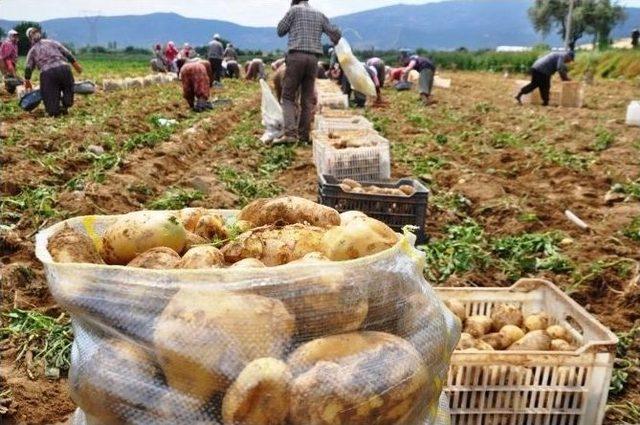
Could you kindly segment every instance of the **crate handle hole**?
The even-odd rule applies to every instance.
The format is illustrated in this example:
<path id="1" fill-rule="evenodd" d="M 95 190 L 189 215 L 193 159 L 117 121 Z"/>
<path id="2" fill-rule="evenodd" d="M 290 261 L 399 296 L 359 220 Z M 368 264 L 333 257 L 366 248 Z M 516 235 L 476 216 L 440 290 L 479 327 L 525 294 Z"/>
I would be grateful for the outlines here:
<path id="1" fill-rule="evenodd" d="M 572 317 L 571 315 L 567 314 L 565 317 L 565 321 L 575 332 L 584 337 L 584 331 L 582 327 L 577 320 Z"/>

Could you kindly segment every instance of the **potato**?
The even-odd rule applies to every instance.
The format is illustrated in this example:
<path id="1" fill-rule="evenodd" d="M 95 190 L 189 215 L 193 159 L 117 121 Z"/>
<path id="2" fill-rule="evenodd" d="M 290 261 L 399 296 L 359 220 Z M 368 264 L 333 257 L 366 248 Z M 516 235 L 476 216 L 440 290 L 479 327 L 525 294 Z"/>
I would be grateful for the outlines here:
<path id="1" fill-rule="evenodd" d="M 508 325 L 513 325 L 519 327 L 521 327 L 523 323 L 523 316 L 519 306 L 510 304 L 497 304 L 493 309 L 490 317 L 493 321 L 493 330 L 497 332 Z"/>
<path id="2" fill-rule="evenodd" d="M 463 332 L 457 346 L 456 345 L 456 350 L 466 350 L 470 349 L 475 348 L 476 343 L 476 339 L 471 335 L 465 332 Z"/>
<path id="3" fill-rule="evenodd" d="M 358 182 L 354 180 L 350 179 L 343 179 L 341 183 L 349 187 L 354 188 L 358 187 L 362 187 L 362 185 Z"/>
<path id="4" fill-rule="evenodd" d="M 481 341 L 486 343 L 491 346 L 495 350 L 503 350 L 510 346 L 513 342 L 509 338 L 507 335 L 500 333 L 491 333 L 481 337 Z"/>
<path id="5" fill-rule="evenodd" d="M 524 323 L 525 328 L 530 331 L 546 330 L 550 325 L 550 318 L 548 314 L 544 312 L 533 315 L 531 315 L 525 318 Z"/>
<path id="6" fill-rule="evenodd" d="M 520 328 L 516 326 L 512 325 L 505 325 L 499 332 L 504 335 L 509 341 L 508 345 L 510 345 L 517 341 L 521 339 L 525 336 L 525 332 Z"/>
<path id="7" fill-rule="evenodd" d="M 543 330 L 536 330 L 528 333 L 522 338 L 507 348 L 510 351 L 548 351 L 551 346 L 551 339 L 547 333 Z"/>
<path id="8" fill-rule="evenodd" d="M 475 338 L 479 338 L 491 332 L 493 326 L 493 322 L 491 318 L 487 316 L 481 315 L 477 315 L 473 316 L 469 316 L 466 320 L 464 331 L 465 332 L 471 335 Z"/>
<path id="9" fill-rule="evenodd" d="M 409 196 L 413 196 L 416 192 L 415 188 L 413 186 L 407 185 L 403 185 L 399 187 L 399 189 L 404 195 Z"/>
<path id="10" fill-rule="evenodd" d="M 362 286 L 360 281 L 347 279 L 344 272 L 331 267 L 323 267 L 323 263 L 331 263 L 321 253 L 313 252 L 290 264 L 315 266 L 323 272 L 315 274 L 311 273 L 311 277 L 299 277 L 289 283 L 278 282 L 275 286 L 265 286 L 263 295 L 280 299 L 294 315 L 296 319 L 297 341 L 307 341 L 319 337 L 354 331 L 360 329 L 368 314 L 368 295 L 366 289 Z"/>
<path id="11" fill-rule="evenodd" d="M 224 240 L 228 238 L 228 232 L 225 226 L 225 219 L 220 215 L 212 213 L 208 213 L 201 216 L 198 221 L 194 233 L 197 235 L 209 241 L 216 239 L 220 240 Z"/>
<path id="12" fill-rule="evenodd" d="M 575 351 L 576 349 L 575 347 L 570 344 L 570 343 L 563 339 L 553 339 L 551 342 L 550 346 L 550 350 L 553 351 Z"/>
<path id="13" fill-rule="evenodd" d="M 290 387 L 292 379 L 292 375 L 286 363 L 278 359 L 272 358 L 260 358 L 248 364 L 228 390 L 224 398 L 222 406 L 223 425 L 272 425 L 283 424 L 289 412 Z"/>
<path id="14" fill-rule="evenodd" d="M 135 418 L 139 418 L 154 406 L 156 399 L 162 395 L 163 382 L 161 372 L 149 354 L 137 345 L 123 340 L 105 339 L 96 346 L 95 350 L 84 353 L 83 361 L 73 363 L 69 375 L 70 390 L 73 401 L 87 414 L 103 425 L 118 425 L 132 422 Z"/>
<path id="15" fill-rule="evenodd" d="M 226 262 L 232 264 L 247 258 L 254 258 L 260 260 L 267 266 L 275 266 L 289 263 L 299 259 L 312 252 L 319 252 L 323 251 L 322 239 L 325 229 L 297 224 L 278 228 L 271 226 L 256 229 L 245 233 L 223 247 L 222 251 L 225 257 Z"/>
<path id="16" fill-rule="evenodd" d="M 433 344 L 433 333 L 437 326 L 444 326 L 444 318 L 439 303 L 432 299 L 421 293 L 416 293 L 407 298 L 400 309 L 401 313 L 398 322 L 398 326 L 397 335 L 410 342 L 413 346 L 422 356 L 426 364 L 435 364 L 445 357 L 446 344 Z"/>
<path id="17" fill-rule="evenodd" d="M 561 326 L 557 325 L 551 325 L 553 326 L 549 326 L 546 330 L 552 339 L 562 339 L 568 342 L 572 342 L 572 338 L 567 329 Z"/>
<path id="18" fill-rule="evenodd" d="M 176 216 L 171 213 L 156 211 L 142 211 L 128 214 L 118 218 L 116 222 L 107 228 L 102 239 L 102 256 L 107 264 L 120 265 L 125 265 L 139 255 L 153 248 L 162 247 L 170 248 L 179 254 L 183 252 L 186 242 L 186 230 Z"/>
<path id="19" fill-rule="evenodd" d="M 178 218 L 183 224 L 187 232 L 195 232 L 196 227 L 201 217 L 207 213 L 207 210 L 204 208 L 186 208 L 178 211 Z"/>
<path id="20" fill-rule="evenodd" d="M 256 259 L 252 258 L 247 258 L 236 263 L 229 267 L 232 268 L 265 268 L 266 266 L 260 261 Z"/>
<path id="21" fill-rule="evenodd" d="M 205 245 L 192 248 L 184 254 L 177 267 L 181 269 L 198 269 L 219 268 L 224 265 L 224 257 L 219 249 L 208 245 Z"/>
<path id="22" fill-rule="evenodd" d="M 352 187 L 345 184 L 339 184 L 339 187 L 345 192 L 349 193 L 351 192 L 353 188 Z"/>
<path id="23" fill-rule="evenodd" d="M 447 308 L 460 320 L 461 324 L 464 324 L 466 319 L 466 309 L 463 303 L 456 300 L 447 300 L 443 302 Z"/>
<path id="24" fill-rule="evenodd" d="M 377 220 L 367 217 L 359 217 L 351 220 L 348 224 L 339 226 L 328 230 L 324 235 L 322 242 L 324 248 L 323 252 L 327 257 L 333 261 L 342 261 L 360 258 L 375 254 L 386 250 L 394 246 L 399 240 L 398 236 L 393 230 L 383 223 Z"/>
<path id="25" fill-rule="evenodd" d="M 103 261 L 98 252 L 92 240 L 86 235 L 78 231 L 67 225 L 49 238 L 47 248 L 54 261 L 60 263 L 80 263 L 103 264 Z"/>
<path id="26" fill-rule="evenodd" d="M 488 343 L 484 341 L 480 340 L 476 340 L 474 347 L 475 350 L 482 351 L 494 351 L 494 348 Z"/>
<path id="27" fill-rule="evenodd" d="M 396 336 L 378 332 L 362 332 L 338 335 L 309 342 L 296 350 L 289 358 L 288 362 L 294 375 L 291 393 L 291 406 L 289 420 L 291 425 L 369 425 L 373 424 L 386 425 L 417 423 L 421 415 L 439 395 L 439 389 L 435 387 L 420 355 L 408 342 Z"/>
<path id="28" fill-rule="evenodd" d="M 281 225 L 302 224 L 308 224 L 312 226 L 326 228 L 339 225 L 340 221 L 339 213 L 333 209 L 302 198 L 289 196 L 273 199 L 260 199 L 253 202 L 248 205 L 242 210 L 238 216 L 238 220 L 245 220 L 251 223 L 255 227 L 279 224 Z"/>
<path id="29" fill-rule="evenodd" d="M 180 257 L 176 252 L 169 248 L 161 247 L 153 248 L 138 256 L 127 265 L 129 267 L 148 269 L 176 269 L 181 259 Z"/>
<path id="30" fill-rule="evenodd" d="M 352 221 L 359 219 L 365 219 L 369 216 L 359 211 L 349 211 L 341 214 L 340 213 L 340 218 L 341 220 L 340 225 L 345 226 L 349 225 Z"/>
<path id="31" fill-rule="evenodd" d="M 295 330 L 295 319 L 279 300 L 248 294 L 236 294 L 223 291 L 205 290 L 186 286 L 174 296 L 157 320 L 153 337 L 157 357 L 168 383 L 172 388 L 205 401 L 228 387 L 249 362 L 262 357 L 280 358 L 288 347 Z"/>

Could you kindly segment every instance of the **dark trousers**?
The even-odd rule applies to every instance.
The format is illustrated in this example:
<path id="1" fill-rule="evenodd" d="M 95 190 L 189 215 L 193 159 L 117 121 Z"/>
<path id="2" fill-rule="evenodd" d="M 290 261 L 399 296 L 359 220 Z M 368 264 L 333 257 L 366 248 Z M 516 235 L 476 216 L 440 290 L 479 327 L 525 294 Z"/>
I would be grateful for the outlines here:
<path id="1" fill-rule="evenodd" d="M 313 110 L 314 112 L 315 92 L 315 82 L 317 74 L 317 63 L 318 59 L 316 55 L 300 52 L 292 52 L 287 55 L 282 97 L 285 131 L 287 137 L 296 138 L 305 141 L 309 139 Z M 299 118 L 297 121 L 297 97 L 299 92 L 300 94 L 300 111 Z"/>
<path id="2" fill-rule="evenodd" d="M 41 94 L 46 111 L 50 116 L 55 117 L 61 115 L 64 110 L 73 106 L 74 100 L 74 78 L 70 67 L 66 65 L 43 71 L 40 76 L 40 86 Z"/>
<path id="3" fill-rule="evenodd" d="M 357 107 L 361 108 L 365 107 L 366 103 L 366 95 L 359 92 L 353 90 L 349 81 L 344 72 L 342 72 L 340 79 L 341 91 L 345 94 L 351 99 L 352 92 L 353 94 L 354 102 Z"/>
<path id="4" fill-rule="evenodd" d="M 223 59 L 209 58 L 209 60 L 213 73 L 215 82 L 220 82 L 221 80 L 224 69 L 223 69 L 222 65 Z"/>
<path id="5" fill-rule="evenodd" d="M 518 96 L 522 96 L 533 92 L 537 87 L 540 91 L 541 97 L 543 101 L 543 106 L 548 106 L 549 102 L 551 86 L 551 76 L 547 75 L 536 70 L 532 69 L 531 71 L 532 77 L 531 83 L 526 86 L 522 88 Z"/>
<path id="6" fill-rule="evenodd" d="M 240 78 L 240 68 L 237 62 L 228 62 L 227 65 L 227 77 L 229 78 L 236 79 Z"/>

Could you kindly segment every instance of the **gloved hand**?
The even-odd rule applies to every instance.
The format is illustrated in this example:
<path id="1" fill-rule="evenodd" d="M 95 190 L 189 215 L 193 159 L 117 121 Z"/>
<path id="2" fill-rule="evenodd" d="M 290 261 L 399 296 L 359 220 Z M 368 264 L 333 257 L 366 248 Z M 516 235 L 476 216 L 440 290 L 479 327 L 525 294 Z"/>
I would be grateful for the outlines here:
<path id="1" fill-rule="evenodd" d="M 74 69 L 75 69 L 78 74 L 82 74 L 83 70 L 81 65 L 77 61 L 72 64 L 72 65 Z"/>
<path id="2" fill-rule="evenodd" d="M 24 83 L 26 89 L 28 90 L 32 90 L 33 88 L 32 84 L 30 80 L 26 80 Z"/>

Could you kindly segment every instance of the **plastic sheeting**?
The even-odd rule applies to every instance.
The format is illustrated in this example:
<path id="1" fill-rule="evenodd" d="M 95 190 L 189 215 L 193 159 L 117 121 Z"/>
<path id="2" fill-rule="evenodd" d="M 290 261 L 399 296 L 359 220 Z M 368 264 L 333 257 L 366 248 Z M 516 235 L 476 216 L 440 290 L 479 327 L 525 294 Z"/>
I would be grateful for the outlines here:
<path id="1" fill-rule="evenodd" d="M 260 82 L 262 94 L 262 102 L 261 106 L 262 116 L 262 123 L 265 128 L 265 133 L 260 140 L 266 143 L 271 142 L 284 134 L 284 120 L 282 108 L 265 79 L 261 79 Z"/>
<path id="2" fill-rule="evenodd" d="M 100 236 L 118 217 L 93 216 L 70 219 L 39 233 L 35 252 L 44 265 L 50 290 L 62 308 L 71 312 L 75 334 L 69 378 L 72 397 L 81 410 L 74 416 L 76 425 L 146 424 L 303 425 L 427 425 L 448 423 L 447 402 L 441 397 L 452 353 L 460 336 L 459 321 L 445 308 L 423 276 L 424 255 L 414 248 L 412 236 L 401 237 L 394 247 L 373 256 L 342 262 L 292 264 L 267 268 L 233 268 L 198 270 L 149 270 L 108 265 L 54 263 L 47 249 L 48 238 L 67 224 L 86 234 L 99 245 Z"/>
<path id="3" fill-rule="evenodd" d="M 352 52 L 351 48 L 346 39 L 342 38 L 335 47 L 335 51 L 337 55 L 341 68 L 347 77 L 353 89 L 354 90 L 368 96 L 376 96 L 376 88 L 364 65 L 360 62 Z"/>

